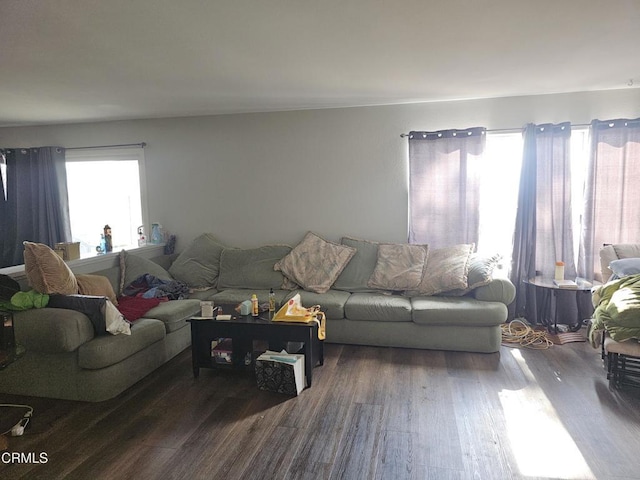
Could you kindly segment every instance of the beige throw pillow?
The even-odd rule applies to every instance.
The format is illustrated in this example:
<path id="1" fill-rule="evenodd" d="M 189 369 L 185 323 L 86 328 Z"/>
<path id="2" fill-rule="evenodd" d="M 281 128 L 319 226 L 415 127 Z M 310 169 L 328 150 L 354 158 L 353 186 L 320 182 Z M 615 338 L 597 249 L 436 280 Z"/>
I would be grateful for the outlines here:
<path id="1" fill-rule="evenodd" d="M 419 286 L 423 278 L 424 269 L 428 254 L 428 245 L 398 244 L 379 244 L 376 267 L 368 282 L 368 287 L 385 290 L 401 291 L 415 289 Z"/>
<path id="2" fill-rule="evenodd" d="M 78 293 L 78 285 L 75 275 L 61 257 L 52 250 L 49 246 L 40 243 L 24 242 L 24 250 L 25 270 L 28 282 L 31 287 L 38 292 L 44 294 L 56 294 L 69 295 Z"/>
<path id="3" fill-rule="evenodd" d="M 416 291 L 411 291 L 410 294 L 423 295 L 434 295 L 452 290 L 461 289 L 467 289 L 468 285 L 468 274 L 470 257 L 476 245 L 472 244 L 463 244 L 437 249 L 430 250 L 426 265 L 423 279 Z"/>
<path id="4" fill-rule="evenodd" d="M 306 290 L 317 293 L 324 293 L 329 290 L 333 283 L 356 252 L 355 248 L 327 241 L 312 232 L 308 232 L 302 241 L 287 255 L 274 265 L 274 269 L 281 271 L 288 278 Z"/>
<path id="5" fill-rule="evenodd" d="M 106 276 L 90 274 L 78 274 L 76 278 L 78 285 L 78 293 L 82 295 L 99 296 L 107 297 L 116 307 L 118 304 L 115 292 L 109 280 Z"/>

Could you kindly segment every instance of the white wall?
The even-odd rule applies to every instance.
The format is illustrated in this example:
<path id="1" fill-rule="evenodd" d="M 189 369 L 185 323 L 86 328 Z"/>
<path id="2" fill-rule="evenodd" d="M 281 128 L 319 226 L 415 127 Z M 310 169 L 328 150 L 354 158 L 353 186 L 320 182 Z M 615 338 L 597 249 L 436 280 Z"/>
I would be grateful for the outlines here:
<path id="1" fill-rule="evenodd" d="M 247 247 L 274 242 L 297 243 L 307 230 L 313 230 L 333 241 L 347 235 L 382 241 L 407 241 L 407 141 L 399 134 L 413 130 L 433 130 L 482 126 L 492 129 L 520 127 L 527 123 L 563 122 L 588 123 L 593 119 L 640 118 L 640 88 L 613 91 L 405 105 L 109 122 L 85 124 L 0 128 L 0 147 L 17 147 L 56 145 L 68 147 L 144 142 L 148 144 L 145 150 L 150 220 L 159 222 L 178 237 L 178 250 L 201 232 L 213 232 L 222 240 L 236 246 Z"/>

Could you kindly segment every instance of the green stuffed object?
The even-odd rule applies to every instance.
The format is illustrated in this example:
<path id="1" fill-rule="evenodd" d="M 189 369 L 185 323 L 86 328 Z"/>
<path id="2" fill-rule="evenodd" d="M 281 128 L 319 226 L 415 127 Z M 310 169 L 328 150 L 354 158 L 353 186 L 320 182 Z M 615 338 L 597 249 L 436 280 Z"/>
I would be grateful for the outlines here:
<path id="1" fill-rule="evenodd" d="M 19 291 L 12 296 L 10 301 L 4 300 L 0 301 L 0 309 L 17 311 L 21 311 L 36 308 L 42 308 L 48 305 L 49 299 L 49 295 L 36 292 L 34 289 L 26 292 Z"/>

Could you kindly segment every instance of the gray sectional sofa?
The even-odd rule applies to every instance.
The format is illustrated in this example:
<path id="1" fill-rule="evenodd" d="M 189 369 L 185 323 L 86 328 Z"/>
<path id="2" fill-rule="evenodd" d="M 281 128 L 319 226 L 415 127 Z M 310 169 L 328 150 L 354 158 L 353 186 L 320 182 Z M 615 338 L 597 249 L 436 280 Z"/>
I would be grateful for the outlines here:
<path id="1" fill-rule="evenodd" d="M 385 276 L 387 265 L 376 256 L 382 244 L 346 237 L 338 244 L 312 245 L 313 255 L 298 248 L 306 239 L 294 248 L 286 245 L 267 245 L 250 249 L 239 249 L 223 245 L 210 234 L 202 234 L 178 255 L 141 260 L 131 253 L 126 257 L 134 267 L 125 264 L 93 273 L 106 276 L 117 293 L 124 284 L 142 272 L 187 283 L 192 290 L 188 299 L 167 301 L 155 307 L 133 323 L 130 335 L 95 335 L 86 314 L 71 310 L 47 308 L 17 312 L 14 317 L 16 341 L 27 349 L 22 357 L 0 372 L 0 393 L 41 396 L 90 401 L 100 401 L 114 397 L 189 346 L 190 330 L 186 319 L 200 312 L 200 300 L 212 300 L 217 304 L 237 304 L 257 293 L 260 303 L 267 302 L 270 288 L 274 290 L 277 304 L 282 305 L 296 293 L 300 293 L 303 306 L 320 305 L 327 317 L 326 342 L 490 353 L 499 351 L 502 324 L 507 320 L 507 306 L 515 297 L 515 289 L 509 280 L 491 276 L 496 259 L 470 254 L 458 275 L 451 263 L 444 263 L 438 277 L 447 281 L 433 284 L 434 276 L 429 274 L 430 255 L 424 255 L 425 266 L 420 268 L 421 282 L 419 290 L 386 290 L 369 282 L 373 274 Z M 295 276 L 290 268 L 309 264 L 310 286 L 300 286 L 306 279 Z M 387 278 L 393 286 L 401 286 L 411 271 Z M 397 267 L 398 262 L 392 257 L 388 269 Z M 321 269 L 313 265 L 313 261 L 321 261 Z M 429 291 L 438 293 L 426 295 L 419 291 Z"/>
<path id="2" fill-rule="evenodd" d="M 200 311 L 200 302 L 194 298 L 161 303 L 131 325 L 131 335 L 96 335 L 92 324 L 86 314 L 74 310 L 50 307 L 13 312 L 16 344 L 24 349 L 24 354 L 0 372 L 0 393 L 46 397 L 96 402 L 106 400 L 119 394 L 172 358 L 190 345 L 190 332 L 186 320 Z M 120 267 L 112 267 L 94 274 L 107 276 L 116 292 L 121 282 Z M 137 273 L 131 272 L 132 277 L 147 269 L 144 265 L 151 264 L 150 260 L 136 258 Z M 153 259 L 158 268 L 169 267 L 171 257 L 164 256 Z"/>

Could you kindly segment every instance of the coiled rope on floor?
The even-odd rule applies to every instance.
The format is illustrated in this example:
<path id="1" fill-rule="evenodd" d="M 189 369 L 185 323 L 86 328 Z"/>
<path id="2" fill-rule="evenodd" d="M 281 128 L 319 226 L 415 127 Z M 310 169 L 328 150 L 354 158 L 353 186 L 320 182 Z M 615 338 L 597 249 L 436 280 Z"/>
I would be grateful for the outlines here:
<path id="1" fill-rule="evenodd" d="M 502 343 L 507 346 L 519 346 L 532 349 L 547 349 L 554 345 L 545 330 L 535 330 L 523 321 L 515 318 L 512 322 L 501 324 L 502 336 Z"/>

